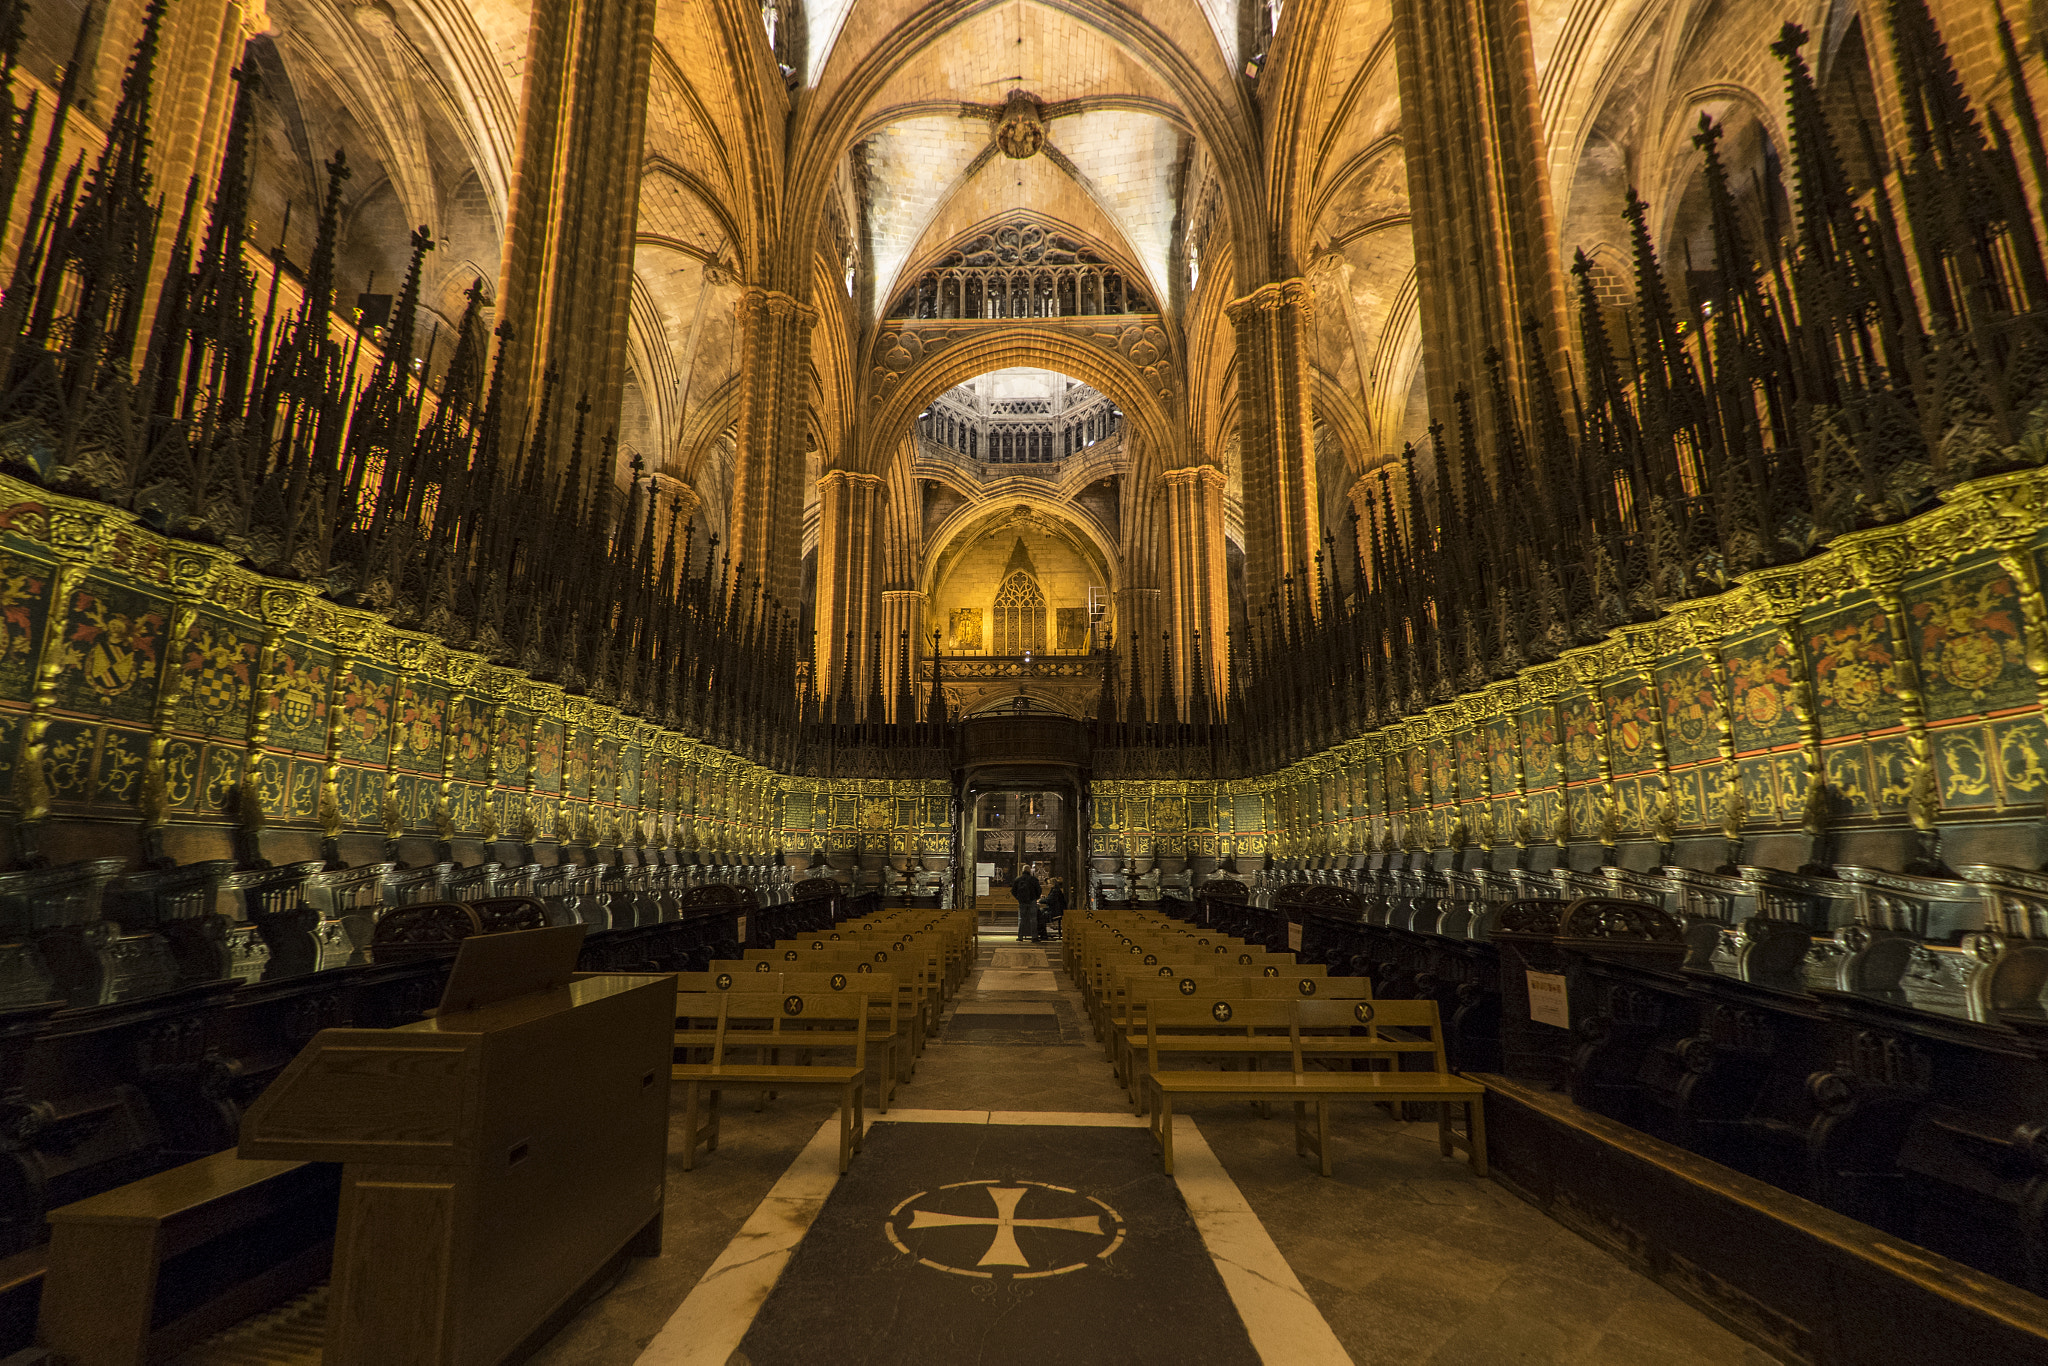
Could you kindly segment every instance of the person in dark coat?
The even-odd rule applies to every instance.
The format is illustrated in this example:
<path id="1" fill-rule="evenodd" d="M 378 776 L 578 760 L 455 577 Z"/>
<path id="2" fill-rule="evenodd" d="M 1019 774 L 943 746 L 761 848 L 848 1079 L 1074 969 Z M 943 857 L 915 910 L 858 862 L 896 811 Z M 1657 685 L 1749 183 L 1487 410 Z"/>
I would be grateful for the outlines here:
<path id="1" fill-rule="evenodd" d="M 1067 907 L 1067 891 L 1063 879 L 1054 876 L 1040 903 L 1036 938 L 1037 942 L 1048 942 L 1047 929 L 1053 921 L 1061 917 Z"/>
<path id="2" fill-rule="evenodd" d="M 1020 942 L 1036 936 L 1038 919 L 1038 902 L 1041 892 L 1041 883 L 1028 865 L 1023 872 L 1011 883 L 1011 890 L 1019 905 L 1019 917 L 1017 938 Z"/>

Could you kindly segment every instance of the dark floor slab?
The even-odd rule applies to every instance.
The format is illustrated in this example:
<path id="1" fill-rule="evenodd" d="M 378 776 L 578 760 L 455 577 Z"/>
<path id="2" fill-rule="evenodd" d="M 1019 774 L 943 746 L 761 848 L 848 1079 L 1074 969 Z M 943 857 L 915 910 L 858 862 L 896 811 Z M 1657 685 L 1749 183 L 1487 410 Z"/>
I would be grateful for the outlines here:
<path id="1" fill-rule="evenodd" d="M 1040 1011 L 1009 1013 L 958 1012 L 944 1028 L 945 1041 L 957 1043 L 990 1044 L 1054 1045 L 1062 1043 L 1061 1020 L 1048 1008 Z"/>
<path id="2" fill-rule="evenodd" d="M 981 1366 L 1031 1366 L 1070 1361 L 1136 1366 L 1256 1366 L 1258 1359 L 1174 1183 L 1161 1174 L 1144 1130 L 1032 1126 L 876 1124 L 865 1149 L 838 1183 L 742 1342 L 738 1356 L 751 1366 L 790 1366 L 826 1359 L 844 1363 L 973 1362 Z"/>

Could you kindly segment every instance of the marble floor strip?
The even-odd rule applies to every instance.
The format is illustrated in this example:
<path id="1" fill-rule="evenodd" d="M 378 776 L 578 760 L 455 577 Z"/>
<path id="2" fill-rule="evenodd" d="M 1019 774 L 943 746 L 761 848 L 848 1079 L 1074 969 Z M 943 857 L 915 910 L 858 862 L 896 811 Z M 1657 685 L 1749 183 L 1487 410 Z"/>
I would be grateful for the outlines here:
<path id="1" fill-rule="evenodd" d="M 1353 1366 L 1353 1361 L 1190 1116 L 1174 1116 L 1174 1178 L 1254 1346 L 1266 1366 Z"/>
<path id="2" fill-rule="evenodd" d="M 838 1120 L 824 1123 L 726 1248 L 639 1357 L 635 1366 L 726 1366 L 838 1179 Z"/>

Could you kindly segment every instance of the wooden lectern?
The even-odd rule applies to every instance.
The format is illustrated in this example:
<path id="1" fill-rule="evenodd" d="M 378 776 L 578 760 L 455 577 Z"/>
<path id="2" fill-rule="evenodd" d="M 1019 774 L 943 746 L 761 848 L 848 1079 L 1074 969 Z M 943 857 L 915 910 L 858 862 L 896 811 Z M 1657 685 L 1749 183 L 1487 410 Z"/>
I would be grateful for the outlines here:
<path id="1" fill-rule="evenodd" d="M 673 976 L 562 973 L 566 981 L 504 999 L 446 999 L 438 1016 L 396 1029 L 327 1029 L 318 1034 L 243 1119 L 240 1156 L 344 1163 L 324 1353 L 324 1366 L 492 1366 L 531 1347 L 578 1308 L 587 1289 L 622 1256 L 658 1254 L 663 1213 L 675 992 Z M 475 936 L 463 945 L 464 960 L 500 955 L 531 960 L 539 940 L 560 930 Z M 533 972 L 469 973 L 534 985 Z"/>

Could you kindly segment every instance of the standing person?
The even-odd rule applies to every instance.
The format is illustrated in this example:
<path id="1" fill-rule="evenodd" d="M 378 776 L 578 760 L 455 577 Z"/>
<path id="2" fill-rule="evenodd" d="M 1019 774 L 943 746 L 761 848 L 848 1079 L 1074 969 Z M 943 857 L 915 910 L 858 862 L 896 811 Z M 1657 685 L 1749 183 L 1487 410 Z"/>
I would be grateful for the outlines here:
<path id="1" fill-rule="evenodd" d="M 1060 918 L 1067 907 L 1067 890 L 1063 879 L 1056 876 L 1051 881 L 1041 903 L 1036 936 L 1037 943 L 1049 941 L 1048 928 L 1053 921 Z"/>
<path id="2" fill-rule="evenodd" d="M 1041 887 L 1032 866 L 1027 866 L 1011 884 L 1012 892 L 1018 903 L 1019 915 L 1017 939 L 1021 942 L 1036 935 L 1038 903 Z"/>

